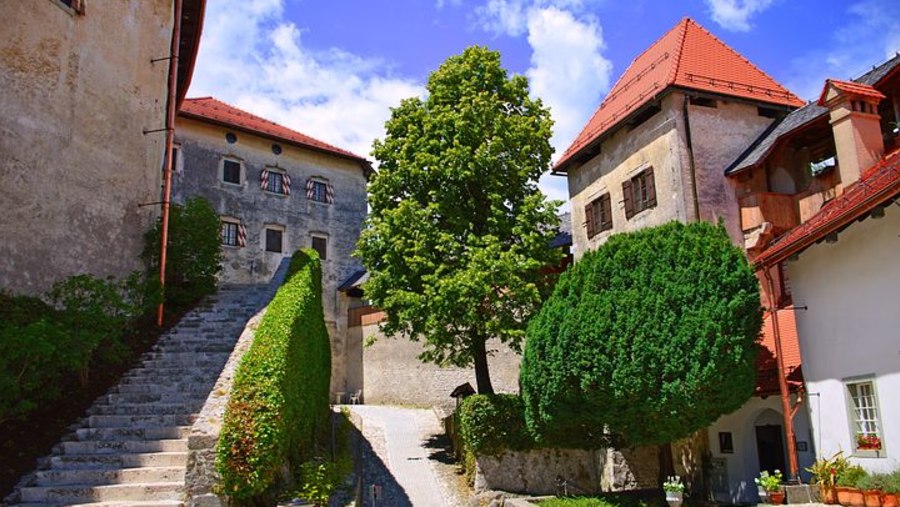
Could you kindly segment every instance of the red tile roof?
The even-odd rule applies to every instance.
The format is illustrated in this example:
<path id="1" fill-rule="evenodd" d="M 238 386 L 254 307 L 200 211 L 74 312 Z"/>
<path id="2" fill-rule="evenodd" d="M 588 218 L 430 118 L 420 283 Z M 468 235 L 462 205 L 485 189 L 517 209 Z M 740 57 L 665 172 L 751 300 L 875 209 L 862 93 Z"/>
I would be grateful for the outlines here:
<path id="1" fill-rule="evenodd" d="M 618 80 L 582 131 L 556 164 L 554 170 L 564 172 L 574 156 L 605 133 L 611 131 L 632 113 L 671 87 L 677 87 L 785 106 L 798 107 L 804 105 L 801 100 L 723 42 L 689 18 L 685 18 L 635 59 Z"/>
<path id="2" fill-rule="evenodd" d="M 884 99 L 886 96 L 873 87 L 868 85 L 855 82 L 827 79 L 817 103 L 820 106 L 825 106 L 825 98 L 828 90 L 831 86 L 848 95 L 872 98 L 878 100 Z"/>
<path id="3" fill-rule="evenodd" d="M 791 309 L 780 309 L 777 313 L 785 370 L 790 390 L 794 390 L 802 384 L 801 359 L 795 316 L 795 311 Z M 764 321 L 762 335 L 760 341 L 761 348 L 757 370 L 757 376 L 756 395 L 779 393 L 780 389 L 778 375 L 773 327 L 769 314 L 767 313 Z"/>
<path id="4" fill-rule="evenodd" d="M 758 267 L 775 264 L 794 254 L 798 253 L 830 234 L 839 230 L 888 200 L 900 194 L 900 148 L 884 157 L 880 162 L 863 172 L 858 181 L 844 191 L 842 195 L 826 203 L 819 211 L 805 222 L 790 230 L 774 242 L 754 259 L 754 264 Z"/>
<path id="5" fill-rule="evenodd" d="M 354 160 L 371 167 L 366 159 L 346 150 L 339 148 L 237 108 L 211 97 L 189 98 L 184 101 L 179 112 L 180 116 L 209 122 L 241 130 L 323 152 Z"/>

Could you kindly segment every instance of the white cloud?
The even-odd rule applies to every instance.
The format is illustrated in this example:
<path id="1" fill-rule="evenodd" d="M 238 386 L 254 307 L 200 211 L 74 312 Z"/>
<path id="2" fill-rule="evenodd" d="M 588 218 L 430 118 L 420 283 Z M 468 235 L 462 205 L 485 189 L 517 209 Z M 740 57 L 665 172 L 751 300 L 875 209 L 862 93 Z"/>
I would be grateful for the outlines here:
<path id="1" fill-rule="evenodd" d="M 748 32 L 751 28 L 750 19 L 755 15 L 765 10 L 772 5 L 774 0 L 705 0 L 710 10 L 713 21 L 726 30 L 738 32 Z"/>
<path id="2" fill-rule="evenodd" d="M 606 48 L 601 25 L 598 19 L 586 12 L 587 6 L 596 0 L 488 0 L 474 10 L 476 26 L 492 34 L 514 37 L 526 36 L 532 51 L 530 66 L 525 74 L 529 78 L 532 95 L 541 98 L 550 109 L 554 124 L 554 135 L 551 142 L 556 151 L 555 159 L 559 158 L 583 127 L 597 107 L 602 96 L 609 90 L 613 64 L 603 54 Z M 545 175 L 540 182 L 540 187 L 549 197 L 566 202 L 562 209 L 569 209 L 566 178 Z"/>
<path id="3" fill-rule="evenodd" d="M 572 13 L 552 7 L 530 9 L 528 17 L 528 41 L 533 50 L 530 67 L 526 73 L 534 96 L 540 97 L 550 108 L 555 122 L 553 144 L 558 158 L 584 126 L 597 106 L 600 96 L 609 89 L 613 64 L 601 54 L 605 47 L 600 24 L 594 19 L 576 19 Z"/>
<path id="4" fill-rule="evenodd" d="M 422 95 L 425 89 L 415 80 L 391 77 L 389 66 L 380 60 L 368 59 L 334 48 L 324 51 L 313 51 L 302 44 L 302 31 L 292 23 L 282 21 L 283 0 L 256 0 L 236 3 L 225 0 L 209 0 L 203 38 L 189 96 L 211 95 L 238 107 L 363 156 L 368 156 L 373 139 L 383 135 L 383 126 L 390 114 L 390 107 L 397 106 L 402 98 Z M 234 34 L 241 34 L 239 42 Z"/>
<path id="5" fill-rule="evenodd" d="M 829 36 L 826 34 L 820 42 L 821 49 L 803 55 L 792 62 L 789 76 L 784 83 L 803 99 L 817 99 L 827 78 L 849 79 L 858 77 L 878 64 L 900 51 L 900 4 L 894 0 L 865 0 L 850 5 L 846 10 L 846 23 Z"/>

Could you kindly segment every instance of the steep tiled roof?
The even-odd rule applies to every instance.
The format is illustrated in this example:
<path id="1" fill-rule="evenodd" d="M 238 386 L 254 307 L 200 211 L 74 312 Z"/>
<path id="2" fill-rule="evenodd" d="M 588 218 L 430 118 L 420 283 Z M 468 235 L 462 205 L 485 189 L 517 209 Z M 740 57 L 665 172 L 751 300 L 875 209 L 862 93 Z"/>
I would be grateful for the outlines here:
<path id="1" fill-rule="evenodd" d="M 191 98 L 185 100 L 179 112 L 180 116 L 201 120 L 249 132 L 266 137 L 357 161 L 371 168 L 367 160 L 346 150 L 339 148 L 237 108 L 211 97 Z"/>
<path id="2" fill-rule="evenodd" d="M 823 120 L 827 117 L 828 109 L 817 104 L 810 103 L 799 109 L 793 111 L 779 121 L 774 122 L 767 130 L 763 132 L 757 140 L 724 171 L 726 175 L 734 174 L 759 163 L 768 155 L 779 139 L 793 132 L 806 126 L 816 120 L 822 118 Z"/>
<path id="3" fill-rule="evenodd" d="M 754 259 L 756 266 L 770 265 L 779 262 L 794 254 L 798 253 L 832 233 L 838 231 L 878 206 L 900 195 L 900 148 L 864 172 L 858 181 L 844 191 L 842 195 L 826 203 L 818 212 L 803 223 L 785 233 Z"/>
<path id="4" fill-rule="evenodd" d="M 815 103 L 810 103 L 805 106 L 790 113 L 779 122 L 774 124 L 760 135 L 758 139 L 726 169 L 725 174 L 731 175 L 758 164 L 769 154 L 771 150 L 780 139 L 826 115 L 827 109 Z M 900 72 L 900 52 L 893 57 L 873 68 L 852 82 L 876 87 L 882 80 L 896 71 Z"/>
<path id="5" fill-rule="evenodd" d="M 800 107 L 803 102 L 727 45 L 689 18 L 684 19 L 635 59 L 622 75 L 584 128 L 556 165 L 555 171 L 565 171 L 569 162 L 577 153 L 620 124 L 627 117 L 671 87 L 677 87 L 785 106 Z"/>
<path id="6" fill-rule="evenodd" d="M 818 105 L 825 106 L 825 99 L 829 87 L 833 87 L 848 95 L 867 97 L 877 100 L 885 99 L 885 95 L 869 85 L 861 84 L 849 81 L 845 81 L 832 79 L 827 79 L 825 85 L 817 102 Z"/>
<path id="7" fill-rule="evenodd" d="M 801 360 L 795 315 L 795 309 L 782 309 L 777 311 L 779 335 L 783 353 L 784 366 L 790 389 L 794 389 L 802 383 Z M 778 393 L 780 389 L 778 379 L 774 330 L 770 316 L 767 312 L 764 320 L 762 336 L 760 342 L 761 347 L 757 369 L 757 376 L 756 395 Z"/>

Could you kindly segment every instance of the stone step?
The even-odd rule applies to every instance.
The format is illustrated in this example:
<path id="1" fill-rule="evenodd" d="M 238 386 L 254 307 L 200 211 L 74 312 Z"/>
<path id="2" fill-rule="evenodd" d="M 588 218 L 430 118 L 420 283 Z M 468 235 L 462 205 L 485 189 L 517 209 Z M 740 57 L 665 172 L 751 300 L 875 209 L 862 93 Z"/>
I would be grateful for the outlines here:
<path id="1" fill-rule="evenodd" d="M 125 378 L 134 378 L 148 376 L 170 379 L 187 380 L 197 378 L 203 378 L 213 371 L 217 368 L 200 369 L 196 369 L 183 366 L 173 366 L 169 367 L 139 367 L 133 368 L 125 374 Z"/>
<path id="2" fill-rule="evenodd" d="M 92 428 L 107 428 L 136 427 L 140 428 L 157 427 L 183 426 L 192 424 L 197 416 L 191 415 L 181 414 L 179 415 L 92 415 L 88 417 L 88 425 Z"/>
<path id="3" fill-rule="evenodd" d="M 63 451 L 67 454 L 83 455 L 94 454 L 174 452 L 187 452 L 187 439 L 168 439 L 166 440 L 151 440 L 143 441 L 139 440 L 113 441 L 104 440 L 98 441 L 71 441 L 62 443 Z"/>
<path id="4" fill-rule="evenodd" d="M 147 482 L 151 483 L 184 481 L 185 471 L 184 467 L 143 467 L 141 468 L 129 468 L 108 470 L 94 469 L 44 470 L 36 472 L 34 481 L 36 486 L 71 485 L 77 484 L 86 485 L 121 484 Z"/>
<path id="5" fill-rule="evenodd" d="M 50 458 L 51 468 L 59 470 L 64 469 L 105 469 L 151 467 L 185 467 L 187 462 L 187 452 L 158 452 L 156 453 L 110 454 L 66 455 L 53 456 Z"/>
<path id="6" fill-rule="evenodd" d="M 151 360 L 161 360 L 175 362 L 184 361 L 184 364 L 193 364 L 200 360 L 227 360 L 229 353 L 224 352 L 218 353 L 178 352 L 148 352 L 142 355 L 144 362 Z"/>
<path id="7" fill-rule="evenodd" d="M 204 400 L 207 396 L 205 391 L 198 391 L 191 393 L 184 393 L 176 391 L 164 392 L 166 391 L 149 392 L 113 393 L 107 394 L 104 398 L 98 399 L 97 404 L 121 404 L 156 403 L 192 403 L 200 400 Z"/>
<path id="8" fill-rule="evenodd" d="M 147 360 L 141 362 L 140 368 L 146 370 L 179 370 L 183 373 L 187 371 L 199 371 L 206 372 L 218 370 L 226 363 L 227 357 L 220 359 L 215 359 L 199 358 L 193 361 L 161 359 Z"/>
<path id="9" fill-rule="evenodd" d="M 184 439 L 190 434 L 191 426 L 173 426 L 171 427 L 141 428 L 128 427 L 118 428 L 80 428 L 75 431 L 75 438 L 80 441 L 103 441 L 153 439 L 159 440 L 164 439 Z"/>
<path id="10" fill-rule="evenodd" d="M 175 341 L 162 345 L 158 345 L 153 348 L 154 353 L 189 353 L 193 352 L 202 353 L 221 353 L 230 354 L 233 350 L 235 342 L 219 343 L 211 343 L 207 340 L 183 340 L 181 341 Z"/>
<path id="11" fill-rule="evenodd" d="M 176 382 L 165 384 L 156 384 L 144 382 L 133 382 L 135 383 L 120 384 L 111 390 L 111 394 L 128 394 L 137 393 L 170 395 L 179 394 L 193 395 L 198 394 L 209 393 L 212 386 L 209 382 L 201 384 L 195 384 L 180 382 Z"/>
<path id="12" fill-rule="evenodd" d="M 170 415 L 187 414 L 199 409 L 198 403 L 128 403 L 106 404 L 96 405 L 90 408 L 89 414 L 94 415 Z"/>
<path id="13" fill-rule="evenodd" d="M 203 375 L 199 375 L 193 374 L 189 376 L 183 375 L 175 376 L 161 374 L 145 371 L 138 374 L 127 374 L 121 379 L 122 384 L 149 384 L 165 386 L 170 385 L 178 385 L 213 384 L 219 373 L 207 372 Z"/>
<path id="14" fill-rule="evenodd" d="M 101 502 L 83 503 L 65 504 L 69 507 L 184 507 L 184 502 L 175 500 L 160 500 L 158 501 L 117 501 Z M 39 503 L 20 503 L 16 507 L 45 507 L 55 504 Z"/>
<path id="15" fill-rule="evenodd" d="M 37 502 L 63 504 L 69 504 L 77 502 L 118 501 L 139 500 L 143 501 L 154 500 L 180 500 L 184 485 L 176 482 L 162 482 L 160 483 L 126 484 L 102 485 L 98 486 L 82 485 L 43 486 L 27 487 L 21 489 L 21 499 L 26 502 Z"/>

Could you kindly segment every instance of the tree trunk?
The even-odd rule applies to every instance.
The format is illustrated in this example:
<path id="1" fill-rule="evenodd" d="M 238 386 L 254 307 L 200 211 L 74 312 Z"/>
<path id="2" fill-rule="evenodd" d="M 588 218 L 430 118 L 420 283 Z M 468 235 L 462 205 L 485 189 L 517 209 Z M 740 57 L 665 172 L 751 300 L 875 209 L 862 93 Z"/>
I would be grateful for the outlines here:
<path id="1" fill-rule="evenodd" d="M 493 394 L 494 392 L 490 377 L 486 348 L 486 338 L 479 336 L 473 338 L 472 351 L 476 375 L 477 389 L 479 394 Z"/>
<path id="2" fill-rule="evenodd" d="M 666 481 L 669 476 L 675 475 L 674 462 L 671 444 L 669 442 L 658 446 L 659 479 L 659 485 Z"/>

